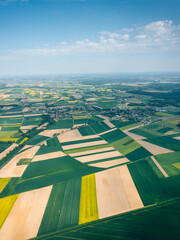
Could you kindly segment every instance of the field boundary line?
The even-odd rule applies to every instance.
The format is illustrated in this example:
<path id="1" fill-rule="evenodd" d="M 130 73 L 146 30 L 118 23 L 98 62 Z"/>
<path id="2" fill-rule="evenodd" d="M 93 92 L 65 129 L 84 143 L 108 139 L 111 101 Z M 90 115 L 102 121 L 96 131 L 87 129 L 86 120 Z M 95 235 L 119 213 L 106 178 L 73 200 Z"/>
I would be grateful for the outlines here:
<path id="1" fill-rule="evenodd" d="M 165 177 L 169 177 L 167 173 L 165 171 L 157 161 L 154 156 L 151 156 L 152 161 L 154 162 L 164 176 Z"/>

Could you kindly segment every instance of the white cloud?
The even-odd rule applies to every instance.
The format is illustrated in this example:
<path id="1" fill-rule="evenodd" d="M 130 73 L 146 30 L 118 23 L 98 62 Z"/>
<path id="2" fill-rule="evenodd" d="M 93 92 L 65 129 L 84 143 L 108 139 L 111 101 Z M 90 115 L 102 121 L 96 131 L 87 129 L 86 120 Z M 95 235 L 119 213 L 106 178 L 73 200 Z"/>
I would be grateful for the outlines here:
<path id="1" fill-rule="evenodd" d="M 58 55 L 70 55 L 101 54 L 111 54 L 130 53 L 135 52 L 140 53 L 145 52 L 149 52 L 180 51 L 180 26 L 175 24 L 170 20 L 166 20 L 162 21 L 153 22 L 141 27 L 129 30 L 129 31 L 123 29 L 119 31 L 114 32 L 104 31 L 99 33 L 98 40 L 84 39 L 71 42 L 64 41 L 59 43 L 57 46 L 51 47 L 48 45 L 41 48 L 24 49 L 20 50 L 12 51 L 16 54 L 35 55 L 44 55 L 51 56 Z"/>
<path id="2" fill-rule="evenodd" d="M 7 5 L 8 3 L 19 2 L 27 2 L 30 0 L 0 0 L 0 5 Z"/>

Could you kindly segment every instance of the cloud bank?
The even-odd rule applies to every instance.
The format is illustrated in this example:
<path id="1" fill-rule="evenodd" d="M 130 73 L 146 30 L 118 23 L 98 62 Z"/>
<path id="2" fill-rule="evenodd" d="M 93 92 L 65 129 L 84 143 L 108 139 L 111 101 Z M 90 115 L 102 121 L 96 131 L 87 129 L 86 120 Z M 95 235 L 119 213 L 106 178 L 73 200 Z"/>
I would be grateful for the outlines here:
<path id="1" fill-rule="evenodd" d="M 50 46 L 49 44 L 45 44 L 40 48 L 33 48 L 23 49 L 9 50 L 8 53 L 14 55 L 46 56 L 56 56 L 73 55 L 77 56 L 92 55 L 115 55 L 123 53 L 140 53 L 175 52 L 180 51 L 180 25 L 176 25 L 170 20 L 160 21 L 152 22 L 144 26 L 132 29 L 123 29 L 115 32 L 103 31 L 99 33 L 97 40 L 85 39 L 74 41 L 65 41 L 61 42 L 55 46 Z"/>

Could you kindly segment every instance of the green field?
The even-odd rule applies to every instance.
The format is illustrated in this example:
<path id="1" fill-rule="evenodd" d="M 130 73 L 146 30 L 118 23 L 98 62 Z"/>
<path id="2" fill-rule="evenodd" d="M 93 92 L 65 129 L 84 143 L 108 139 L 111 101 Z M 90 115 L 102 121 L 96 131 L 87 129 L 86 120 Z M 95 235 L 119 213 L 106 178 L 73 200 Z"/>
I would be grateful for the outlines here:
<path id="1" fill-rule="evenodd" d="M 180 144 L 179 140 L 177 140 L 167 136 L 159 136 L 161 137 L 156 137 L 145 139 L 145 141 L 146 141 L 159 146 L 162 147 L 169 149 L 173 151 L 180 151 Z"/>
<path id="2" fill-rule="evenodd" d="M 161 133 L 165 133 L 174 129 L 169 127 L 165 127 L 157 130 L 157 131 Z"/>
<path id="3" fill-rule="evenodd" d="M 144 148 L 142 147 L 140 147 L 131 152 L 125 155 L 129 160 L 134 161 L 144 158 L 145 158 L 152 155 L 151 153 Z"/>
<path id="4" fill-rule="evenodd" d="M 57 137 L 54 137 L 47 140 L 47 147 L 49 147 L 53 148 L 57 150 L 60 150 L 61 152 L 62 148 L 61 145 Z"/>
<path id="5" fill-rule="evenodd" d="M 35 145 L 41 143 L 43 141 L 47 140 L 49 137 L 38 135 L 37 135 L 33 137 L 26 142 L 27 145 Z"/>
<path id="6" fill-rule="evenodd" d="M 79 213 L 80 195 L 81 183 L 81 179 L 74 179 L 74 180 L 66 182 L 60 183 L 54 186 L 53 187 L 47 206 L 39 230 L 38 235 L 40 235 L 51 232 L 56 231 L 63 228 L 70 227 L 74 225 L 77 225 L 79 220 Z"/>
<path id="7" fill-rule="evenodd" d="M 65 151 L 65 153 L 69 154 L 81 152 L 92 150 L 98 149 L 102 149 L 107 147 L 111 147 L 110 146 L 109 144 L 105 144 L 103 145 L 94 146 L 90 147 L 86 147 L 77 149 L 69 150 Z"/>
<path id="8" fill-rule="evenodd" d="M 41 123 L 42 119 L 42 118 L 38 116 L 34 117 L 32 116 L 28 116 L 30 117 L 24 117 L 24 119 L 22 125 L 23 126 L 35 125 L 39 125 Z"/>
<path id="9" fill-rule="evenodd" d="M 0 194 L 0 198 L 1 198 L 12 195 L 16 186 L 18 183 L 20 178 L 11 178 L 7 185 L 5 187 Z"/>
<path id="10" fill-rule="evenodd" d="M 75 118 L 74 119 L 74 124 L 86 124 L 89 118 L 77 118 L 79 119 Z"/>
<path id="11" fill-rule="evenodd" d="M 73 119 L 62 119 L 64 120 L 60 120 L 52 125 L 48 128 L 49 130 L 52 129 L 61 129 L 72 128 L 73 124 Z"/>
<path id="12" fill-rule="evenodd" d="M 103 219 L 90 223 L 82 225 L 47 235 L 35 238 L 36 240 L 41 239 L 46 240 L 55 239 L 53 240 L 77 239 L 86 240 L 95 239 L 110 240 L 108 239 L 137 240 L 143 240 L 145 239 L 150 240 L 154 239 L 159 240 L 179 240 L 179 229 L 180 207 L 180 197 L 178 199 L 146 208 L 128 213 L 118 215 L 108 218 Z"/>
<path id="13" fill-rule="evenodd" d="M 93 173 L 97 172 L 103 169 L 100 168 L 92 167 L 82 163 L 74 159 L 69 156 L 64 156 L 66 157 L 63 157 L 51 159 L 44 161 L 35 162 L 31 162 L 25 171 L 14 191 L 14 193 L 18 193 L 50 185 L 69 180 L 73 179 Z"/>
<path id="14" fill-rule="evenodd" d="M 82 126 L 84 127 L 79 127 L 78 129 L 81 135 L 84 136 L 93 135 L 96 133 L 88 126 Z"/>
<path id="15" fill-rule="evenodd" d="M 180 174 L 180 169 L 177 168 L 174 164 L 180 163 L 180 152 L 171 152 L 173 153 L 169 153 L 157 155 L 155 157 L 156 159 L 168 175 L 169 176 L 173 176 L 179 174 Z"/>
<path id="16" fill-rule="evenodd" d="M 149 138 L 154 138 L 159 137 L 157 136 L 162 134 L 156 132 L 151 129 L 147 129 L 143 128 L 139 129 L 141 128 L 139 128 L 131 130 L 131 132 L 144 137 Z"/>
<path id="17" fill-rule="evenodd" d="M 1 142 L 0 143 L 0 153 L 7 149 L 7 148 L 11 146 L 11 143 Z"/>
<path id="18" fill-rule="evenodd" d="M 118 129 L 115 130 L 101 135 L 101 137 L 105 140 L 110 144 L 121 139 L 126 137 L 127 135 L 125 133 Z"/>
<path id="19" fill-rule="evenodd" d="M 105 127 L 105 126 L 100 123 L 102 122 L 93 122 L 95 123 L 90 124 L 90 126 L 93 130 L 95 132 L 98 134 L 102 132 L 104 132 L 108 130 L 109 130 L 109 129 Z"/>
<path id="20" fill-rule="evenodd" d="M 166 200 L 166 196 L 164 196 L 161 185 L 159 179 L 149 164 L 148 161 L 144 160 L 131 164 L 129 164 L 128 167 L 134 182 L 142 200 L 145 206 L 160 202 L 160 201 L 165 200 Z"/>

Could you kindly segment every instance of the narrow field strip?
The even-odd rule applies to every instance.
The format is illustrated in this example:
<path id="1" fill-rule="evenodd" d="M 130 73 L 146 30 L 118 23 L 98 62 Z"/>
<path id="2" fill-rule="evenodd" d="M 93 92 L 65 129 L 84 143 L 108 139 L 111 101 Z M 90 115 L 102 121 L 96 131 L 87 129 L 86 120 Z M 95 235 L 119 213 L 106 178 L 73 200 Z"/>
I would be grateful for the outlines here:
<path id="1" fill-rule="evenodd" d="M 141 140 L 138 140 L 140 141 L 136 141 L 147 150 L 154 155 L 168 153 L 174 152 L 173 151 L 166 148 L 164 148 L 154 144 Z"/>
<path id="2" fill-rule="evenodd" d="M 0 230 L 3 225 L 13 206 L 19 195 L 20 194 L 15 194 L 17 195 L 14 195 L 3 198 L 0 199 Z M 6 239 L 2 237 L 3 238 L 0 237 L 1 240 L 2 239 Z M 1 236 L 1 230 L 0 231 L 0 236 Z"/>
<path id="3" fill-rule="evenodd" d="M 122 166 L 118 168 L 118 169 L 120 173 L 123 185 L 127 196 L 130 204 L 131 208 L 134 209 L 140 208 L 144 206 L 136 188 L 136 187 L 131 176 L 127 166 L 125 165 Z"/>
<path id="4" fill-rule="evenodd" d="M 0 179 L 0 194 L 2 191 L 6 186 L 10 180 L 12 178 L 4 178 Z"/>
<path id="5" fill-rule="evenodd" d="M 21 126 L 20 129 L 23 130 L 28 130 L 38 126 L 39 125 L 29 125 L 27 126 Z"/>
<path id="6" fill-rule="evenodd" d="M 98 213 L 97 201 L 96 190 L 95 174 L 90 174 L 92 175 L 89 175 L 82 177 L 81 186 L 81 196 L 80 200 L 79 219 L 79 224 L 81 224 L 93 221 L 98 219 L 99 218 Z"/>
<path id="7" fill-rule="evenodd" d="M 113 124 L 108 120 L 104 120 L 103 122 L 108 126 L 111 128 L 115 128 L 115 125 Z"/>
<path id="8" fill-rule="evenodd" d="M 92 139 L 96 139 L 99 138 L 99 139 L 101 138 L 97 135 L 95 135 L 83 136 L 72 139 L 70 139 L 67 141 L 63 141 L 61 140 L 61 136 L 62 135 L 58 136 L 58 138 L 61 144 L 69 144 L 67 143 L 71 144 L 71 142 L 81 141 L 85 141 L 86 140 L 87 141 Z"/>
<path id="9" fill-rule="evenodd" d="M 18 163 L 20 159 L 32 159 L 36 153 L 39 149 L 41 147 L 37 146 L 35 146 L 31 148 L 22 152 L 17 155 L 12 159 L 1 169 L 0 170 L 0 176 L 1 178 L 12 177 L 21 177 L 28 165 L 19 165 L 18 167 L 17 163 Z"/>
<path id="10" fill-rule="evenodd" d="M 64 195 L 66 186 L 66 182 L 62 182 L 53 186 L 50 197 L 45 210 L 38 233 L 38 235 L 42 235 L 48 233 L 48 232 L 57 231 L 58 229 L 59 220 L 61 212 Z"/>
<path id="11" fill-rule="evenodd" d="M 127 133 L 127 132 L 141 127 L 145 125 L 142 124 L 141 125 L 135 126 L 124 130 L 125 133 Z"/>
<path id="12" fill-rule="evenodd" d="M 97 117 L 107 120 L 108 118 L 108 117 L 101 115 L 96 115 Z"/>
<path id="13" fill-rule="evenodd" d="M 98 134 L 99 136 L 100 134 L 100 136 L 113 131 L 118 129 L 116 128 L 112 129 L 111 129 L 104 132 Z"/>
<path id="14" fill-rule="evenodd" d="M 0 116 L 0 118 L 15 118 L 18 117 L 16 118 L 22 117 L 24 116 L 20 114 L 21 115 L 6 115 Z"/>
<path id="15" fill-rule="evenodd" d="M 89 140 L 90 139 L 86 139 L 74 141 L 65 142 L 61 143 L 61 146 L 63 146 L 77 144 L 88 142 L 93 141 L 91 142 L 102 140 L 104 140 L 98 136 L 97 138 L 92 138 Z"/>
<path id="16" fill-rule="evenodd" d="M 174 139 L 179 140 L 180 140 L 180 136 L 176 136 L 178 137 L 173 137 Z"/>
<path id="17" fill-rule="evenodd" d="M 100 149 L 102 148 L 99 149 L 91 150 L 78 153 L 69 154 L 70 156 L 75 157 L 83 155 L 94 154 L 94 153 L 103 152 L 114 150 L 116 150 L 112 147 L 107 147 L 109 148 L 104 148 Z"/>
<path id="18" fill-rule="evenodd" d="M 117 159 L 108 161 L 100 162 L 96 163 L 88 164 L 90 166 L 102 168 L 107 168 L 115 166 L 129 162 L 130 161 L 126 158 L 119 158 L 121 159 Z"/>
<path id="19" fill-rule="evenodd" d="M 158 162 L 153 155 L 152 157 L 151 155 L 151 158 L 156 165 L 164 176 L 165 177 L 170 177 L 168 175 Z"/>
<path id="20" fill-rule="evenodd" d="M 53 152 L 45 154 L 37 155 L 33 158 L 32 162 L 40 161 L 47 160 L 55 158 L 67 156 L 66 155 L 65 153 L 61 151 L 56 151 L 58 152 Z"/>
<path id="21" fill-rule="evenodd" d="M 135 140 L 139 140 L 146 139 L 146 137 L 142 136 L 139 135 L 131 132 L 125 131 L 127 132 L 124 131 L 128 136 Z"/>
<path id="22" fill-rule="evenodd" d="M 97 154 L 89 155 L 81 157 L 78 157 L 75 159 L 83 163 L 88 162 L 99 160 L 104 159 L 115 157 L 122 156 L 122 154 L 117 151 L 113 151 L 109 152 L 101 153 Z"/>
<path id="23" fill-rule="evenodd" d="M 69 145 L 61 147 L 64 149 L 62 150 L 68 150 L 80 148 L 94 146 L 106 144 L 108 143 L 104 140 L 99 140 L 101 141 L 88 142 L 77 144 Z"/>
<path id="24" fill-rule="evenodd" d="M 63 200 L 62 207 L 60 210 L 60 216 L 58 225 L 58 229 L 61 229 L 66 227 L 70 227 L 76 225 L 78 225 L 79 219 L 79 207 L 80 201 L 81 183 L 81 179 L 75 179 L 71 180 L 66 183 L 66 187 Z"/>
<path id="25" fill-rule="evenodd" d="M 81 148 L 70 150 L 65 151 L 65 153 L 71 155 L 69 154 L 80 153 L 86 151 L 99 149 L 103 149 L 111 146 L 108 144 L 104 144 L 102 145 L 93 146 Z"/>
<path id="26" fill-rule="evenodd" d="M 132 152 L 141 147 L 139 144 L 138 144 L 134 145 L 134 146 L 130 148 L 125 151 L 121 151 L 123 155 L 127 155 L 127 154 Z"/>
<path id="27" fill-rule="evenodd" d="M 23 193 L 20 194 L 12 209 L 0 231 L 0 239 L 6 240 L 10 240 L 14 239 L 23 240 L 32 238 L 37 236 L 37 234 L 44 212 L 51 192 L 52 186 L 47 187 Z"/>
<path id="28" fill-rule="evenodd" d="M 137 195 L 139 196 L 135 186 L 130 179 L 131 177 L 129 171 L 123 169 L 127 166 L 122 166 L 118 167 L 115 167 L 115 168 L 100 172 L 95 174 L 96 178 L 96 183 L 97 195 L 98 205 L 99 219 L 112 216 L 118 214 L 133 210 L 139 208 L 143 206 L 141 199 Z M 125 177 L 127 182 L 126 184 L 124 179 L 125 179 Z"/>
<path id="29" fill-rule="evenodd" d="M 117 156 L 115 157 L 111 157 L 106 159 L 102 159 L 93 161 L 86 162 L 87 165 L 88 163 L 88 165 L 97 163 L 106 162 L 113 160 L 117 160 L 118 158 L 118 160 L 126 157 L 122 156 Z"/>

